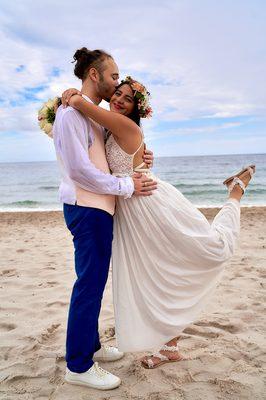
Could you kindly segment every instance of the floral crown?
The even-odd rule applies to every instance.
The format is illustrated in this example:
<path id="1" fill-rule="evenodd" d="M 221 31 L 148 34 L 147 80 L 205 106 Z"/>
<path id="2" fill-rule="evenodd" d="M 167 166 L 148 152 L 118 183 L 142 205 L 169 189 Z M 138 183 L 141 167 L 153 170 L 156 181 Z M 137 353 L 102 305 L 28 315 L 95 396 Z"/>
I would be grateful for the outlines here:
<path id="1" fill-rule="evenodd" d="M 127 76 L 123 81 L 122 79 L 121 83 L 128 83 L 133 91 L 134 97 L 135 98 L 137 99 L 138 107 L 139 114 L 141 118 L 148 118 L 152 116 L 152 109 L 149 103 L 150 98 L 150 94 L 145 87 L 145 86 L 135 80 L 130 77 L 132 76 Z"/>

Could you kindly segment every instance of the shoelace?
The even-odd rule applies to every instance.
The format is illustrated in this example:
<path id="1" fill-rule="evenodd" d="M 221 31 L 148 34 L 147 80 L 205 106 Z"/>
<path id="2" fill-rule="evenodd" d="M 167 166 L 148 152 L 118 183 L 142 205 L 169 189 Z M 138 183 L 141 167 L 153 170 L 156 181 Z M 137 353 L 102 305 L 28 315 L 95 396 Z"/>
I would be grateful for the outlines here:
<path id="1" fill-rule="evenodd" d="M 94 363 L 94 368 L 95 370 L 100 376 L 109 375 L 110 373 L 102 368 L 101 368 L 97 362 Z"/>

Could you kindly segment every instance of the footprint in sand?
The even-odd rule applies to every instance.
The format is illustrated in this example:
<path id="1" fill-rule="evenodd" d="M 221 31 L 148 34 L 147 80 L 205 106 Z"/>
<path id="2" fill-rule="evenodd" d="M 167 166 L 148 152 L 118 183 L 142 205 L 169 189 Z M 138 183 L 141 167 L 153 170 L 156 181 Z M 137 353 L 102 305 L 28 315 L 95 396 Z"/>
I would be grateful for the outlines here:
<path id="1" fill-rule="evenodd" d="M 0 276 L 7 276 L 9 277 L 17 275 L 17 271 L 14 269 L 5 269 L 7 270 L 3 270 L 0 274 Z"/>
<path id="2" fill-rule="evenodd" d="M 244 275 L 240 273 L 236 272 L 238 273 L 235 273 L 233 277 L 230 278 L 230 281 L 235 279 L 236 278 L 242 278 Z"/>
<path id="3" fill-rule="evenodd" d="M 242 303 L 238 303 L 240 304 L 236 304 L 234 308 L 236 310 L 246 310 L 248 308 L 246 304 Z"/>
<path id="4" fill-rule="evenodd" d="M 215 338 L 219 337 L 220 334 L 217 332 L 208 331 L 200 329 L 196 326 L 189 326 L 191 327 L 187 327 L 183 332 L 190 335 L 194 336 L 198 336 L 208 338 Z"/>
<path id="5" fill-rule="evenodd" d="M 140 363 L 132 363 L 128 364 L 127 370 L 126 372 L 127 376 L 133 376 L 136 381 L 140 382 L 144 382 L 148 380 L 147 377 L 145 370 L 141 365 Z"/>
<path id="6" fill-rule="evenodd" d="M 47 282 L 38 284 L 39 287 L 46 288 L 53 287 L 60 284 L 58 283 L 60 282 L 54 281 L 45 281 Z"/>
<path id="7" fill-rule="evenodd" d="M 236 324 L 228 323 L 224 322 L 212 321 L 198 321 L 200 322 L 195 324 L 198 326 L 201 326 L 212 327 L 231 333 L 235 333 L 242 329 L 239 328 L 241 327 Z"/>
<path id="8" fill-rule="evenodd" d="M 59 323 L 57 324 L 53 324 L 46 329 L 42 334 L 41 332 L 41 339 L 37 341 L 42 344 L 47 342 L 53 335 L 61 324 Z"/>
<path id="9" fill-rule="evenodd" d="M 4 332 L 8 332 L 12 330 L 16 329 L 17 326 L 15 324 L 9 323 L 0 323 L 0 331 Z"/>
<path id="10" fill-rule="evenodd" d="M 60 301 L 56 301 L 54 302 L 49 303 L 45 306 L 49 307 L 57 305 L 55 306 L 61 306 L 61 307 L 69 304 L 66 302 Z"/>

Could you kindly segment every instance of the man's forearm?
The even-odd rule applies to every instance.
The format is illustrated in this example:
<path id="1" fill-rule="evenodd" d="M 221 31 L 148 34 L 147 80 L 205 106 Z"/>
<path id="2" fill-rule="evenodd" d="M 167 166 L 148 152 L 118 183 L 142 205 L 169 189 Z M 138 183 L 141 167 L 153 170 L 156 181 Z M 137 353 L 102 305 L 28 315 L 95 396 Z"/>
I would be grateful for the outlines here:
<path id="1" fill-rule="evenodd" d="M 134 187 L 133 180 L 129 177 L 118 178 L 110 174 L 106 174 L 99 170 L 95 167 L 89 168 L 75 168 L 71 167 L 68 171 L 70 179 L 78 186 L 86 190 L 91 191 L 95 193 L 102 194 L 106 194 L 122 196 L 126 198 L 131 197 L 134 191 Z"/>

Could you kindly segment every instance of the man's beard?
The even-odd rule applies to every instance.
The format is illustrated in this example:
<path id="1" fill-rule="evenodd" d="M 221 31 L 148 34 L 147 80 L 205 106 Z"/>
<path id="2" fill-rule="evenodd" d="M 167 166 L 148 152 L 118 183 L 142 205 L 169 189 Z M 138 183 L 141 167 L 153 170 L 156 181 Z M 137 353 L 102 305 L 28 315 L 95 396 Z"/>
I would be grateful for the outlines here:
<path id="1" fill-rule="evenodd" d="M 109 103 L 110 103 L 111 97 L 103 97 L 103 101 L 104 100 Z"/>
<path id="2" fill-rule="evenodd" d="M 98 90 L 99 94 L 103 100 L 104 100 L 109 103 L 110 103 L 111 97 L 115 91 L 115 89 L 111 95 L 110 91 L 107 86 L 102 79 L 101 79 L 98 85 Z"/>

